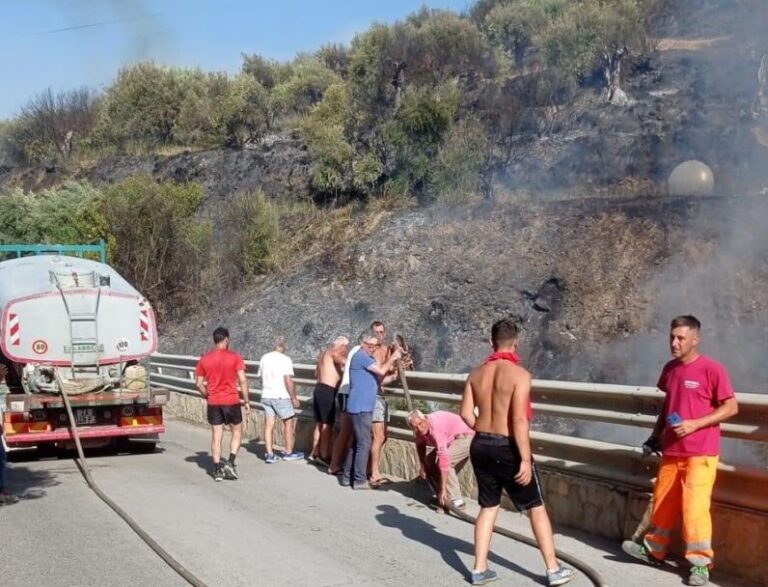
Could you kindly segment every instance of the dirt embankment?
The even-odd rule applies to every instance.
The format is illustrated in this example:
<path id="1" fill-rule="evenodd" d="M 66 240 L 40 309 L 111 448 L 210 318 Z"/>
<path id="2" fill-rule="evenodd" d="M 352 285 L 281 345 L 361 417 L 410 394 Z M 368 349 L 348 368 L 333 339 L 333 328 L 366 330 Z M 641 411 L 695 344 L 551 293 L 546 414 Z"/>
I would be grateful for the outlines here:
<path id="1" fill-rule="evenodd" d="M 537 377 L 653 384 L 661 364 L 667 358 L 666 335 L 668 320 L 680 312 L 696 312 L 705 323 L 706 348 L 734 367 L 734 377 L 742 389 L 764 382 L 759 354 L 768 351 L 768 337 L 756 338 L 758 332 L 768 330 L 768 238 L 741 240 L 730 219 L 768 217 L 768 206 L 763 200 L 722 198 L 634 198 L 609 200 L 598 198 L 545 204 L 487 205 L 448 210 L 437 208 L 400 213 L 389 217 L 375 236 L 345 246 L 279 280 L 271 279 L 238 292 L 226 293 L 205 312 L 169 326 L 163 332 L 166 351 L 198 353 L 207 347 L 211 329 L 220 323 L 231 326 L 237 348 L 254 358 L 267 350 L 276 335 L 287 336 L 293 357 L 309 362 L 328 338 L 342 333 L 355 338 L 372 319 L 382 319 L 414 344 L 420 370 L 464 371 L 488 353 L 488 326 L 501 316 L 514 316 L 524 331 L 522 354 Z M 747 332 L 751 343 L 740 340 Z"/>

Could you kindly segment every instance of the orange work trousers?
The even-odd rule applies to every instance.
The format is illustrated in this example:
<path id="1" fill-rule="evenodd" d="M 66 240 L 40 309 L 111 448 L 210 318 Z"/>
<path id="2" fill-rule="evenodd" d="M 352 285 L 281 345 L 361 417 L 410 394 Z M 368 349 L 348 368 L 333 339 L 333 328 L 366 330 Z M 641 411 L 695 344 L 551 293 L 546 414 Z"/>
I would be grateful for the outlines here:
<path id="1" fill-rule="evenodd" d="M 694 566 L 711 566 L 713 562 L 712 537 L 712 525 L 710 509 L 712 491 L 715 480 L 719 457 L 714 456 L 681 457 L 665 456 L 662 458 L 654 493 L 654 503 L 650 529 L 645 536 L 644 542 L 651 555 L 660 560 L 665 558 L 678 521 L 682 516 L 682 535 L 685 546 L 685 558 Z"/>

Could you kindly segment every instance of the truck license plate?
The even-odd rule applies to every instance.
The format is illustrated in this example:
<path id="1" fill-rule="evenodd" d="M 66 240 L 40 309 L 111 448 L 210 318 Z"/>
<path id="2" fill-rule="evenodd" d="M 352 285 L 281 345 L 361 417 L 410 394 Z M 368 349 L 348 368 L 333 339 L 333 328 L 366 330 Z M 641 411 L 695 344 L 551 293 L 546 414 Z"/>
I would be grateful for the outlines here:
<path id="1" fill-rule="evenodd" d="M 77 425 L 88 425 L 96 423 L 96 414 L 94 409 L 90 408 L 86 408 L 82 409 L 77 409 L 74 411 L 75 419 Z"/>

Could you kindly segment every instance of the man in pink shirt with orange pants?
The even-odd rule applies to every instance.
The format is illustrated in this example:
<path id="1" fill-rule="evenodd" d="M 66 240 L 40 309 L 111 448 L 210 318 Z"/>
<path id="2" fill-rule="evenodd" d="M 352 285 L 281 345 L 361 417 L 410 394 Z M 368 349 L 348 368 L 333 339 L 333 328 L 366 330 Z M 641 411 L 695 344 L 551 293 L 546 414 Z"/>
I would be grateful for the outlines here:
<path id="1" fill-rule="evenodd" d="M 738 406 L 728 373 L 721 364 L 698 351 L 701 324 L 693 315 L 675 317 L 670 326 L 670 349 L 673 359 L 664 366 L 657 387 L 667 395 L 652 435 L 645 443 L 650 449 L 660 447 L 663 455 L 654 492 L 654 503 L 650 529 L 641 543 L 626 540 L 622 545 L 623 550 L 632 557 L 651 563 L 661 561 L 666 557 L 678 520 L 682 519 L 682 534 L 686 559 L 691 565 L 688 585 L 703 586 L 709 582 L 709 571 L 713 564 L 712 525 L 710 510 L 711 496 L 720 455 L 720 423 L 737 414 Z"/>
<path id="2" fill-rule="evenodd" d="M 426 415 L 417 409 L 408 414 L 408 423 L 417 436 L 415 441 L 420 462 L 422 478 L 427 479 L 436 491 L 439 505 L 445 507 L 450 499 L 454 507 L 463 508 L 465 503 L 462 497 L 457 474 L 468 461 L 470 445 L 475 432 L 465 424 L 460 415 L 445 411 L 436 411 Z M 427 446 L 435 447 L 433 451 L 427 456 Z"/>

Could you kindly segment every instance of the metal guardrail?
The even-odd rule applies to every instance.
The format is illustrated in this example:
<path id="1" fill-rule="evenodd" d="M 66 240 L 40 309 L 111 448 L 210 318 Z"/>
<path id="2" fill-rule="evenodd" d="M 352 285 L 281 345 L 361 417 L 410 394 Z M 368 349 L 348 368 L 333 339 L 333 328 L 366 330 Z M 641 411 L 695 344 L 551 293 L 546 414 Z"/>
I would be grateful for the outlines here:
<path id="1" fill-rule="evenodd" d="M 532 385 L 533 407 L 535 414 L 584 421 L 609 423 L 652 429 L 662 405 L 662 394 L 651 387 L 534 380 Z M 619 487 L 648 490 L 658 462 L 657 457 L 644 457 L 639 447 L 540 431 L 531 431 L 532 449 L 540 466 L 546 469 L 587 478 Z M 713 499 L 722 504 L 768 514 L 768 470 L 759 467 L 735 466 L 721 462 Z M 738 393 L 739 415 L 721 426 L 722 436 L 753 443 L 768 454 L 768 395 Z M 439 403 L 449 409 L 459 403 L 467 375 L 418 372 L 407 372 L 411 396 L 416 400 Z M 161 354 L 154 354 L 151 361 L 151 384 L 181 393 L 199 396 L 194 380 L 194 369 L 199 357 Z M 311 393 L 314 383 L 314 365 L 294 364 L 295 378 L 302 406 L 298 413 L 300 417 L 312 418 Z M 406 411 L 391 409 L 390 436 L 411 441 L 413 436 L 405 421 Z M 250 381 L 256 381 L 258 362 L 246 360 L 246 373 Z M 254 384 L 251 393 L 252 403 L 259 408 L 260 392 Z M 391 387 L 386 389 L 388 396 L 404 398 L 402 389 Z"/>
<path id="2" fill-rule="evenodd" d="M 91 253 L 98 255 L 100 262 L 106 263 L 107 257 L 106 241 L 101 238 L 97 244 L 0 244 L 0 256 L 3 254 L 14 256 L 17 258 L 28 255 L 55 254 L 59 255 L 70 254 L 83 258 L 86 254 Z"/>

